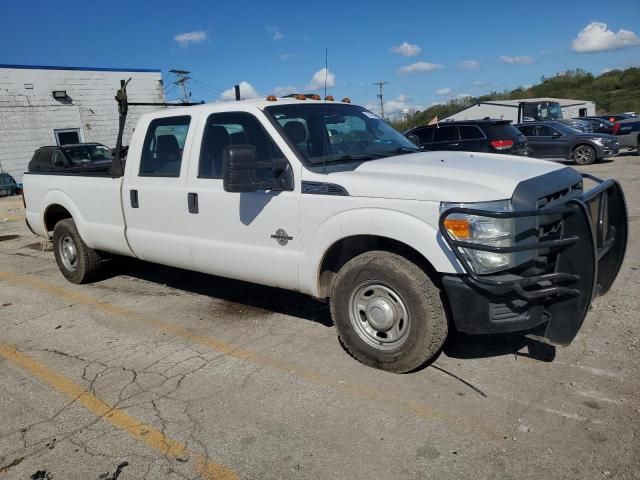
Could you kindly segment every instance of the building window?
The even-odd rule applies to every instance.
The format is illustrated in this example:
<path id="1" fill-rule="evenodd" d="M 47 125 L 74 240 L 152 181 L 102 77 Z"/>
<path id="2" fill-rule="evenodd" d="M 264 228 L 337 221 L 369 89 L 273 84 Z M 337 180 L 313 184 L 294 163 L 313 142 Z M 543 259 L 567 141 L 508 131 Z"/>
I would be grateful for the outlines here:
<path id="1" fill-rule="evenodd" d="M 76 144 L 81 143 L 80 134 L 80 128 L 74 129 L 62 129 L 54 130 L 55 135 L 57 143 L 57 145 L 63 145 Z"/>

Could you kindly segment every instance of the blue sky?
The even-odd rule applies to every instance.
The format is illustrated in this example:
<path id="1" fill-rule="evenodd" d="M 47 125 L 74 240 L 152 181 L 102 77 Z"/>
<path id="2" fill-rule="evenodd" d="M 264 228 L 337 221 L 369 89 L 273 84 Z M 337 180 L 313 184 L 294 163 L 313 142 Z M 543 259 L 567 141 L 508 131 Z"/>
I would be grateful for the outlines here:
<path id="1" fill-rule="evenodd" d="M 329 50 L 329 92 L 337 97 L 350 96 L 355 103 L 375 105 L 377 89 L 372 83 L 384 79 L 389 112 L 405 107 L 420 108 L 464 94 L 475 95 L 539 82 L 540 76 L 578 67 L 597 74 L 606 69 L 640 65 L 640 0 L 594 1 L 459 1 L 353 2 L 328 0 L 310 4 L 288 1 L 252 2 L 193 2 L 189 1 L 119 2 L 60 1 L 54 3 L 35 0 L 28 2 L 5 2 L 0 19 L 0 63 L 145 68 L 160 68 L 169 83 L 169 68 L 190 69 L 194 80 L 190 84 L 195 100 L 215 101 L 235 83 L 247 82 L 243 95 L 281 93 L 292 87 L 299 91 L 308 91 L 315 73 L 324 68 L 324 48 Z M 169 98 L 177 98 L 176 89 L 168 88 Z"/>

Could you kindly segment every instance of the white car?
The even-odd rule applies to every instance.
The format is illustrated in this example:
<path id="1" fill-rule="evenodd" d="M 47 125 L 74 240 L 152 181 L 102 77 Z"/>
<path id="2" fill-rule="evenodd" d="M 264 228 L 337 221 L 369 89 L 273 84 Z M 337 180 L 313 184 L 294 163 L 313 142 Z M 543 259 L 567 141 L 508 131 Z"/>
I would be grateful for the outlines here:
<path id="1" fill-rule="evenodd" d="M 577 333 L 595 294 L 607 292 L 619 270 L 627 243 L 627 217 L 623 194 L 615 180 L 597 181 L 597 187 L 584 193 L 582 176 L 570 167 L 525 157 L 458 152 L 423 152 L 372 112 L 349 103 L 300 98 L 219 103 L 169 109 L 142 116 L 133 134 L 123 175 L 28 173 L 23 177 L 28 224 L 36 234 L 53 238 L 55 257 L 63 275 L 75 284 L 95 279 L 104 253 L 135 257 L 146 261 L 298 291 L 330 301 L 332 316 L 343 345 L 359 362 L 394 372 L 409 372 L 436 358 L 451 328 L 468 333 L 522 332 L 555 344 L 568 345 Z"/>

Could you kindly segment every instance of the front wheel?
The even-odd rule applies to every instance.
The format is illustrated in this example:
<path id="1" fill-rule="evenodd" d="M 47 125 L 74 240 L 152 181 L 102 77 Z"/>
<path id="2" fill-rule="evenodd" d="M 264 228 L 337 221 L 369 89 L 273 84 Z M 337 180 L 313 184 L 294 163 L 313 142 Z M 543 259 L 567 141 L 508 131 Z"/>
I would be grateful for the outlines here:
<path id="1" fill-rule="evenodd" d="M 417 369 L 435 358 L 440 351 L 447 335 L 447 322 L 439 291 L 423 270 L 402 256 L 385 251 L 372 251 L 357 256 L 345 264 L 338 273 L 332 287 L 331 310 L 341 343 L 354 358 L 366 365 L 397 373 L 404 373 Z"/>
<path id="2" fill-rule="evenodd" d="M 594 148 L 590 146 L 586 145 L 581 145 L 576 147 L 572 154 L 573 159 L 577 164 L 582 165 L 588 165 L 594 163 L 596 159 L 596 152 Z"/>

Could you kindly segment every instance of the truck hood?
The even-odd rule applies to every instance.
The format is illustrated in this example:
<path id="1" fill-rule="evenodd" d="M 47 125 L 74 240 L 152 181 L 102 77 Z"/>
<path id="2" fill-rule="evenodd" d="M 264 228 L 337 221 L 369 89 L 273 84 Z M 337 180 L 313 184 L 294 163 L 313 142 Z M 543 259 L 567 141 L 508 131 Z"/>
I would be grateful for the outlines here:
<path id="1" fill-rule="evenodd" d="M 351 196 L 413 200 L 455 202 L 477 202 L 507 199 L 511 198 L 515 188 L 522 181 L 567 167 L 553 162 L 517 156 L 470 152 L 423 152 L 367 161 L 354 168 L 347 164 L 346 168 L 353 169 L 328 172 L 326 181 L 344 187 Z"/>

